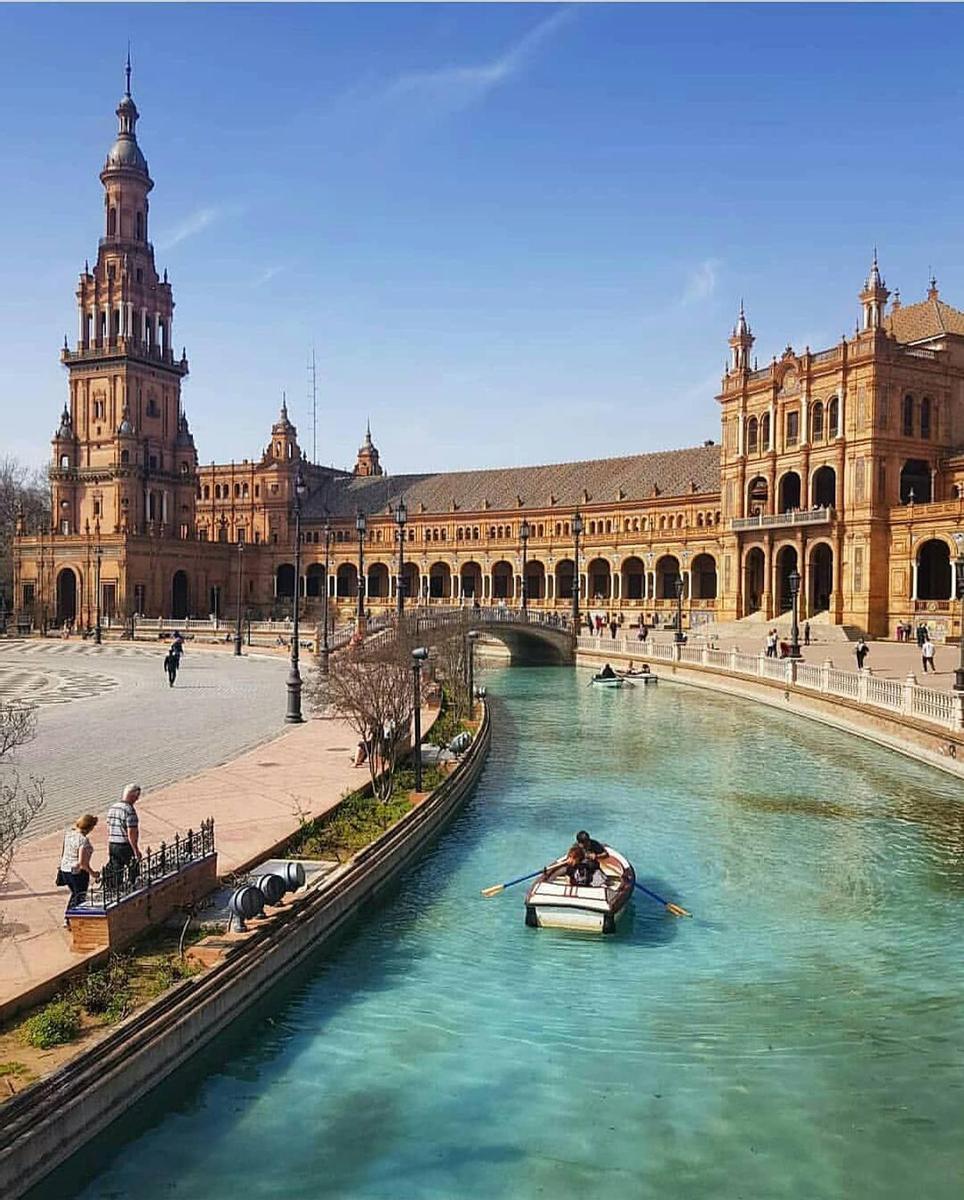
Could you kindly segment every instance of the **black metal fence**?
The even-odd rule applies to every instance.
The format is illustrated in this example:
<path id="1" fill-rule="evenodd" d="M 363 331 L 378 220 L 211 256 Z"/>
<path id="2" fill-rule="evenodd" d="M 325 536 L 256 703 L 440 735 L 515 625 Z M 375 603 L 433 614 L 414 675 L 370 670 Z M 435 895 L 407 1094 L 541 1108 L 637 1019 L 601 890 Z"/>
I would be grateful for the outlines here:
<path id="1" fill-rule="evenodd" d="M 104 864 L 99 885 L 92 886 L 81 909 L 106 909 L 135 893 L 146 889 L 215 853 L 214 817 L 202 821 L 198 831 L 188 830 L 184 835 L 177 833 L 171 843 L 162 842 L 157 850 L 147 849 L 142 858 L 125 865 L 109 861 Z"/>

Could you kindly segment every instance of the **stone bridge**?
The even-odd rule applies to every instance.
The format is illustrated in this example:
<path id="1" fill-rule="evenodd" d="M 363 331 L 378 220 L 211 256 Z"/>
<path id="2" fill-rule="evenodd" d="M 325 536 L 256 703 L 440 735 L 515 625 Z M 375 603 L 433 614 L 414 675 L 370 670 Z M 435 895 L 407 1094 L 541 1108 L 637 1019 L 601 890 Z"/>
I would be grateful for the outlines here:
<path id="1" fill-rule="evenodd" d="M 466 606 L 445 608 L 415 608 L 405 613 L 409 620 L 414 620 L 417 631 L 457 627 L 465 631 L 474 630 L 502 641 L 508 649 L 513 663 L 529 665 L 555 665 L 573 663 L 575 656 L 575 642 L 571 617 L 554 612 L 542 612 L 519 608 Z"/>

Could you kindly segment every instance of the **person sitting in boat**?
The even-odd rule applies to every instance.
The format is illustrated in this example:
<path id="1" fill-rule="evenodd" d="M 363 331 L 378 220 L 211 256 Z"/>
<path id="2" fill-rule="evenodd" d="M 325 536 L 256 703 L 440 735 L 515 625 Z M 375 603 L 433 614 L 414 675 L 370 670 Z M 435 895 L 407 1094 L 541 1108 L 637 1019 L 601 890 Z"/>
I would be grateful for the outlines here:
<path id="1" fill-rule="evenodd" d="M 555 875 L 564 874 L 567 878 L 570 885 L 583 887 L 590 886 L 596 869 L 595 863 L 591 862 L 583 850 L 579 845 L 573 845 L 568 852 L 561 866 L 547 869 L 547 877 L 551 878 Z"/>
<path id="2" fill-rule="evenodd" d="M 605 881 L 604 863 L 610 862 L 606 846 L 591 837 L 586 830 L 580 830 L 576 836 L 576 846 L 581 848 L 586 859 L 591 864 L 594 875 L 597 870 L 602 877 L 594 881 L 601 886 Z"/>
<path id="3" fill-rule="evenodd" d="M 616 674 L 611 665 L 607 662 L 602 670 L 599 674 L 599 678 L 608 679 L 616 678 Z"/>

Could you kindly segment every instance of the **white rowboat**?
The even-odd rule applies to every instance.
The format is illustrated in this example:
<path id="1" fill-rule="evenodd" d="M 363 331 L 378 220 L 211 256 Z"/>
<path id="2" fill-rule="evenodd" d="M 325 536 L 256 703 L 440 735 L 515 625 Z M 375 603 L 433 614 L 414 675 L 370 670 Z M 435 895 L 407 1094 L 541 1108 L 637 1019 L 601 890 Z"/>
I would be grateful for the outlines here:
<path id="1" fill-rule="evenodd" d="M 611 934 L 634 893 L 635 871 L 629 860 L 607 846 L 605 864 L 595 876 L 596 886 L 580 887 L 571 885 L 566 875 L 561 873 L 548 880 L 540 876 L 529 888 L 525 901 L 527 926 L 565 929 Z"/>

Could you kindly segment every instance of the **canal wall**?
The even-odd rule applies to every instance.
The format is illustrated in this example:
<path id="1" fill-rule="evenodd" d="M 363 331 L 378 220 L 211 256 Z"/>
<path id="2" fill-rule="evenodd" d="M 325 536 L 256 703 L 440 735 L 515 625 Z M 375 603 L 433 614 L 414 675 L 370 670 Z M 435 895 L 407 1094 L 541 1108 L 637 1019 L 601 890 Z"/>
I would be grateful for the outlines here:
<path id="1" fill-rule="evenodd" d="M 474 788 L 488 755 L 492 733 L 487 706 L 483 706 L 482 723 L 470 748 L 451 775 L 420 804 L 316 887 L 290 899 L 285 912 L 230 946 L 223 960 L 201 975 L 181 982 L 148 1008 L 118 1026 L 107 1038 L 0 1108 L 0 1197 L 15 1200 L 86 1144 L 227 1027 L 281 979 L 388 890 L 444 828 Z"/>
<path id="2" fill-rule="evenodd" d="M 723 694 L 739 696 L 822 723 L 869 740 L 964 780 L 964 730 L 942 727 L 905 714 L 890 712 L 840 694 L 824 695 L 791 682 L 786 670 L 788 660 L 765 660 L 768 669 L 782 671 L 784 678 L 751 677 L 719 666 L 676 658 L 676 647 L 664 645 L 649 646 L 604 638 L 587 647 L 589 639 L 579 638 L 576 664 L 598 668 L 607 661 L 618 667 L 646 661 L 657 676 Z M 862 684 L 855 673 L 836 672 L 858 680 L 856 686 L 865 687 L 872 677 L 865 673 Z M 898 681 L 879 681 L 903 687 Z M 956 705 L 962 703 L 959 697 L 950 697 Z"/>

